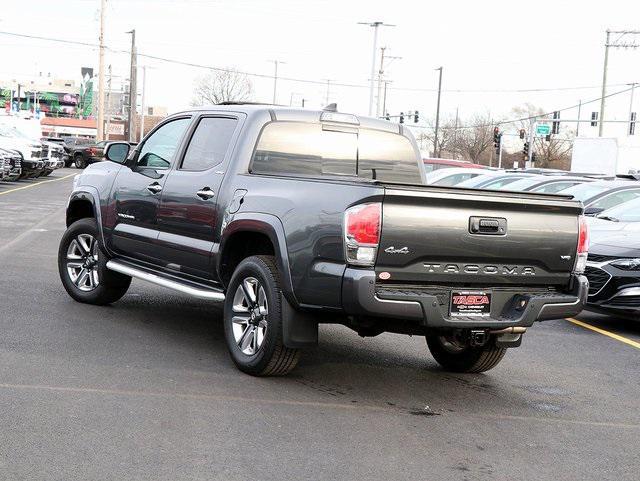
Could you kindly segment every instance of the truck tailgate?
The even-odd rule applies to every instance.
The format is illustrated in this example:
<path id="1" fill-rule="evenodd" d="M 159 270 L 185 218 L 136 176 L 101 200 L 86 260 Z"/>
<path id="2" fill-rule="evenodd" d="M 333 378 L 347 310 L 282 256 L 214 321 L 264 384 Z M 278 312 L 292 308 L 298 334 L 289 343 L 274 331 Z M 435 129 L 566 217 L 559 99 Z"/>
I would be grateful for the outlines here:
<path id="1" fill-rule="evenodd" d="M 575 261 L 578 232 L 578 217 L 582 210 L 581 204 L 564 197 L 525 193 L 519 194 L 498 192 L 420 187 L 395 187 L 386 187 L 382 211 L 382 226 L 379 249 L 375 266 L 378 279 L 385 279 L 389 283 L 456 286 L 558 286 L 567 284 Z"/>

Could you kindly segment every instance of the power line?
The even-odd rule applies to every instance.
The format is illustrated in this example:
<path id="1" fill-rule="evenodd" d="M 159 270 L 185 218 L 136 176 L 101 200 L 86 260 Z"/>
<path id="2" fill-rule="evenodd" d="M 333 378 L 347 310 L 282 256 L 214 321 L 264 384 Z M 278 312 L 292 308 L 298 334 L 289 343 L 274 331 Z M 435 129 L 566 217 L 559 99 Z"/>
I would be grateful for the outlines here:
<path id="1" fill-rule="evenodd" d="M 274 75 L 242 71 L 174 59 L 138 52 L 138 56 L 154 60 L 190 67 L 229 73 L 234 72 L 257 78 L 274 79 Z M 601 86 L 592 86 L 518 89 L 443 89 L 443 92 L 452 93 L 525 93 L 544 92 L 584 90 L 601 88 Z M 33 35 L 12 32 L 0 31 L 0 35 L 4 35 L 23 38 L 68 44 L 98 49 L 99 45 L 94 43 Z M 278 76 L 279 80 L 317 85 L 325 85 L 327 81 Z M 389 90 L 413 92 L 437 92 L 437 89 L 410 87 L 400 87 L 388 86 Z M 331 86 L 354 88 L 369 88 L 369 85 L 332 81 Z M 104 49 L 113 53 L 130 55 L 130 51 L 105 46 Z M 629 82 L 610 85 L 613 87 L 629 85 Z"/>
<path id="2" fill-rule="evenodd" d="M 553 114 L 553 112 L 561 112 L 574 109 L 587 104 L 598 102 L 602 99 L 599 97 L 588 101 L 559 109 L 556 109 L 545 113 L 530 115 L 532 116 L 506 120 L 496 121 L 486 124 L 480 124 L 452 127 L 440 127 L 441 129 L 452 130 L 461 130 L 475 128 L 491 127 L 536 119 L 546 117 Z M 605 98 L 616 96 L 631 91 L 633 87 L 632 87 L 606 95 Z M 406 123 L 405 126 L 415 128 L 432 128 L 432 126 Z"/>

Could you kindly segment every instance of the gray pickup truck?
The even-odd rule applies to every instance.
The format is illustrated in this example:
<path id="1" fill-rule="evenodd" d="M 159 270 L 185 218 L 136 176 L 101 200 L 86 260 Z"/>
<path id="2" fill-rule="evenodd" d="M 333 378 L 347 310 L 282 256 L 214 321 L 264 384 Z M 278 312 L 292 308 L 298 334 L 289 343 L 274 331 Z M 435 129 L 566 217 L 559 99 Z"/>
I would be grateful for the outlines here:
<path id="1" fill-rule="evenodd" d="M 430 353 L 447 370 L 482 373 L 500 362 L 507 348 L 520 346 L 523 333 L 535 322 L 574 315 L 581 311 L 589 285 L 582 274 L 586 261 L 587 234 L 580 203 L 564 196 L 426 186 L 416 141 L 402 125 L 332 111 L 311 111 L 265 105 L 220 105 L 176 114 L 163 121 L 136 147 L 114 141 L 105 148 L 106 161 L 92 165 L 76 177 L 67 210 L 67 228 L 59 247 L 59 273 L 66 291 L 77 301 L 102 305 L 116 301 L 124 295 L 134 277 L 196 297 L 224 303 L 225 336 L 232 359 L 241 370 L 252 375 L 282 375 L 295 367 L 301 349 L 317 344 L 319 323 L 340 323 L 367 337 L 389 332 L 425 336 Z"/>

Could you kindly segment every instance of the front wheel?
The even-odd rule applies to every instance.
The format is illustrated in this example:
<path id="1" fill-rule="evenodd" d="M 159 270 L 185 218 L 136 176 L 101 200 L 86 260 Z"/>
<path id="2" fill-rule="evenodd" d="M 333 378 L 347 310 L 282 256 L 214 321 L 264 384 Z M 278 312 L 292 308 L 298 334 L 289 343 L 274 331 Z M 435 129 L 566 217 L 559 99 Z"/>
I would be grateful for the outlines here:
<path id="1" fill-rule="evenodd" d="M 283 337 L 282 302 L 286 302 L 281 289 L 278 270 L 272 256 L 253 256 L 243 260 L 235 270 L 228 287 L 224 308 L 224 323 L 225 337 L 230 354 L 237 367 L 245 373 L 256 376 L 271 376 L 288 374 L 296 365 L 299 358 L 299 350 L 284 347 Z"/>
<path id="2" fill-rule="evenodd" d="M 79 169 L 83 169 L 85 168 L 87 164 L 85 160 L 83 159 L 82 155 L 77 155 L 74 160 L 75 167 Z"/>
<path id="3" fill-rule="evenodd" d="M 73 223 L 67 230 L 61 240 L 58 255 L 59 274 L 63 285 L 68 294 L 78 302 L 100 305 L 109 304 L 118 300 L 126 293 L 131 282 L 131 277 L 111 271 L 106 268 L 107 257 L 100 245 L 98 228 L 95 220 L 91 218 L 84 218 Z"/>
<path id="4" fill-rule="evenodd" d="M 428 347 L 435 360 L 447 371 L 467 373 L 479 373 L 487 371 L 496 366 L 502 359 L 506 352 L 506 348 L 496 347 L 491 339 L 483 346 L 472 346 L 458 331 L 445 334 L 428 334 L 426 337 Z"/>

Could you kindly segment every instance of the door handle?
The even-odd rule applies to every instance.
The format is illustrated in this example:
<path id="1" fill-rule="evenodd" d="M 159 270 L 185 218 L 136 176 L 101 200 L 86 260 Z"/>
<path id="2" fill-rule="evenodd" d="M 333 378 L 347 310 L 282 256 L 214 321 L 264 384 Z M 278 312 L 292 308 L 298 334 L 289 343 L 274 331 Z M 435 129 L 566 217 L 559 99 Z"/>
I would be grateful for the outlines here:
<path id="1" fill-rule="evenodd" d="M 158 193 L 162 190 L 162 186 L 156 182 L 153 183 L 147 186 L 147 190 L 148 190 L 154 194 L 156 194 Z"/>
<path id="2" fill-rule="evenodd" d="M 205 187 L 195 193 L 197 196 L 204 200 L 207 200 L 215 196 L 215 192 L 208 187 Z"/>

